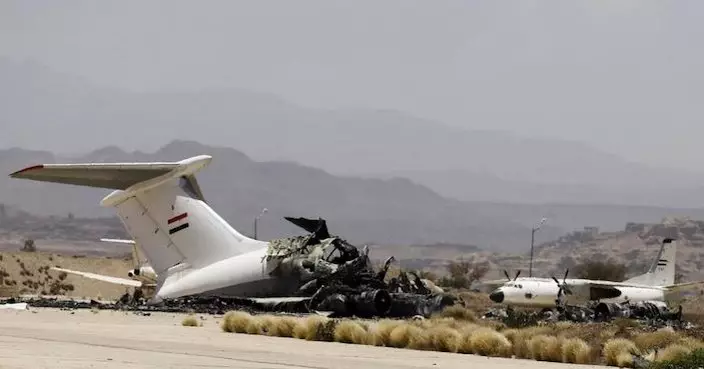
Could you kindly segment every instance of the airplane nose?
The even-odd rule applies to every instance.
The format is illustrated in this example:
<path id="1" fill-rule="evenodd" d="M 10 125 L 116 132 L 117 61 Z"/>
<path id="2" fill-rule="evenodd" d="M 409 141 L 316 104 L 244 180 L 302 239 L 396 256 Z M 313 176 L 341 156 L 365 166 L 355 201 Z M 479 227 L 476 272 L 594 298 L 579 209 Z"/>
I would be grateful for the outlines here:
<path id="1" fill-rule="evenodd" d="M 504 298 L 504 293 L 501 291 L 494 291 L 489 295 L 489 299 L 496 303 L 500 303 L 503 302 Z"/>

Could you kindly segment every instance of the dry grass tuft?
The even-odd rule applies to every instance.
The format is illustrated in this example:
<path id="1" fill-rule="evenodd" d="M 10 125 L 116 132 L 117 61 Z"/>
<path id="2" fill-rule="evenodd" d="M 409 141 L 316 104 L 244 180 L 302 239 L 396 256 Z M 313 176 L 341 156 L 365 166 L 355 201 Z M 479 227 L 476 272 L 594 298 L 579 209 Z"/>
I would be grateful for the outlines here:
<path id="1" fill-rule="evenodd" d="M 561 362 L 562 360 L 562 349 L 560 340 L 555 336 L 544 334 L 539 334 L 532 337 L 528 342 L 528 346 L 530 350 L 531 356 L 534 360 L 544 361 Z"/>
<path id="2" fill-rule="evenodd" d="M 399 348 L 403 348 L 411 346 L 411 345 L 416 346 L 418 342 L 423 341 L 424 330 L 416 325 L 406 323 L 402 323 L 392 329 L 389 335 L 389 346 Z"/>
<path id="3" fill-rule="evenodd" d="M 414 323 L 424 328 L 430 328 L 440 326 L 450 327 L 451 328 L 458 329 L 468 324 L 474 324 L 470 322 L 465 320 L 459 320 L 452 317 L 446 317 L 434 316 L 427 320 L 418 321 Z"/>
<path id="4" fill-rule="evenodd" d="M 512 346 L 510 341 L 501 333 L 489 328 L 482 327 L 473 331 L 464 337 L 460 351 L 466 353 L 472 353 L 484 356 L 499 357 L 510 357 L 512 353 Z"/>
<path id="5" fill-rule="evenodd" d="M 284 337 L 293 337 L 293 332 L 295 327 L 297 323 L 297 319 L 292 317 L 284 316 L 272 316 L 266 318 L 264 322 L 264 326 L 267 335 L 271 336 Z"/>
<path id="6" fill-rule="evenodd" d="M 487 293 L 465 292 L 460 292 L 459 296 L 463 303 L 465 307 L 473 311 L 484 311 L 495 304 L 489 299 Z"/>
<path id="7" fill-rule="evenodd" d="M 681 337 L 678 341 L 677 343 L 686 347 L 693 351 L 700 349 L 704 349 L 704 342 L 701 341 L 693 337 Z"/>
<path id="8" fill-rule="evenodd" d="M 255 335 L 262 335 L 265 333 L 265 329 L 264 322 L 266 318 L 261 316 L 252 316 L 245 328 L 245 333 Z"/>
<path id="9" fill-rule="evenodd" d="M 633 337 L 633 341 L 640 350 L 644 352 L 664 348 L 680 340 L 680 334 L 674 331 L 665 329 L 661 329 L 653 332 L 646 332 L 638 334 Z"/>
<path id="10" fill-rule="evenodd" d="M 562 362 L 566 363 L 585 364 L 591 364 L 591 348 L 588 343 L 581 339 L 576 337 L 565 340 L 562 345 Z"/>
<path id="11" fill-rule="evenodd" d="M 636 345 L 633 341 L 623 338 L 612 338 L 604 343 L 603 354 L 607 365 L 628 366 L 632 364 L 632 354 L 640 354 L 640 353 Z"/>
<path id="12" fill-rule="evenodd" d="M 428 335 L 433 348 L 437 351 L 446 352 L 451 352 L 455 353 L 458 352 L 463 339 L 462 334 L 455 328 L 447 326 L 437 326 L 432 328 L 428 331 Z"/>
<path id="13" fill-rule="evenodd" d="M 293 337 L 296 338 L 303 339 L 311 341 L 315 340 L 319 340 L 319 332 L 321 332 L 321 328 L 329 321 L 329 318 L 318 315 L 311 315 L 304 319 L 298 321 L 293 330 Z"/>
<path id="14" fill-rule="evenodd" d="M 633 361 L 633 356 L 631 353 L 627 352 L 622 352 L 618 353 L 615 359 L 615 363 L 610 365 L 615 365 L 622 368 L 627 367 L 633 367 L 634 362 Z"/>
<path id="15" fill-rule="evenodd" d="M 459 305 L 453 305 L 445 308 L 441 311 L 435 315 L 436 317 L 449 318 L 453 318 L 459 320 L 471 322 L 477 322 L 476 314 L 471 310 L 463 306 Z"/>
<path id="16" fill-rule="evenodd" d="M 362 325 L 355 321 L 351 320 L 343 320 L 335 327 L 334 334 L 334 341 L 343 343 L 360 344 L 366 344 L 369 340 L 369 336 L 366 329 Z"/>
<path id="17" fill-rule="evenodd" d="M 513 353 L 517 358 L 530 359 L 533 357 L 531 348 L 529 343 L 534 336 L 543 335 L 548 335 L 552 333 L 552 329 L 549 327 L 528 327 L 516 330 L 508 330 L 506 337 L 512 342 L 513 348 Z"/>
<path id="18" fill-rule="evenodd" d="M 221 329 L 226 332 L 243 333 L 247 333 L 247 329 L 251 322 L 257 319 L 257 318 L 246 312 L 238 311 L 231 311 L 226 313 L 224 317 L 221 325 Z"/>
<path id="19" fill-rule="evenodd" d="M 392 330 L 404 322 L 398 320 L 384 319 L 371 325 L 369 329 L 369 339 L 368 343 L 375 346 L 391 346 L 390 342 L 390 335 Z"/>
<path id="20" fill-rule="evenodd" d="M 202 326 L 199 322 L 195 316 L 190 315 L 183 319 L 182 324 L 182 326 L 186 326 L 195 327 Z"/>
<path id="21" fill-rule="evenodd" d="M 662 350 L 657 353 L 655 360 L 656 362 L 665 361 L 671 361 L 679 358 L 680 356 L 689 354 L 693 351 L 691 349 L 683 345 L 679 344 L 671 344 Z"/>

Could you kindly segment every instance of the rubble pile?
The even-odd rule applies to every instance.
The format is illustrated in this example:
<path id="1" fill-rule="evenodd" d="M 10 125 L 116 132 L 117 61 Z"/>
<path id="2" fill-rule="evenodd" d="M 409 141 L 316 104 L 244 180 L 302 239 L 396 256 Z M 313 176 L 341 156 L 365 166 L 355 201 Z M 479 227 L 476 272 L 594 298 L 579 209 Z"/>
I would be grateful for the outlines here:
<path id="1" fill-rule="evenodd" d="M 389 267 L 394 258 L 390 257 L 379 271 L 375 271 L 368 255 L 369 249 L 365 245 L 361 250 L 339 237 L 330 235 L 324 219 L 285 218 L 310 233 L 306 236 L 286 238 L 270 241 L 266 258 L 268 263 L 275 263 L 276 267 L 271 275 L 298 280 L 301 286 L 294 292 L 295 296 L 309 297 L 306 304 L 308 311 L 327 311 L 336 316 L 378 317 L 408 317 L 417 315 L 428 316 L 446 306 L 454 304 L 456 300 L 453 296 L 445 294 L 414 273 L 401 273 L 398 278 L 392 278 L 388 283 L 384 280 Z M 277 308 L 285 307 L 277 303 Z"/>
<path id="2" fill-rule="evenodd" d="M 632 303 L 626 302 L 621 304 L 613 303 L 591 302 L 583 306 L 574 306 L 570 305 L 560 306 L 554 310 L 547 309 L 535 312 L 521 311 L 516 311 L 510 308 L 506 309 L 491 309 L 482 318 L 487 319 L 492 319 L 500 321 L 512 328 L 518 328 L 560 321 L 567 321 L 579 323 L 596 323 L 609 322 L 619 318 L 632 319 L 654 328 L 659 328 L 667 326 L 676 329 L 690 329 L 695 327 L 692 323 L 683 320 L 681 306 L 675 311 L 671 311 L 666 305 L 653 302 L 638 302 Z"/>

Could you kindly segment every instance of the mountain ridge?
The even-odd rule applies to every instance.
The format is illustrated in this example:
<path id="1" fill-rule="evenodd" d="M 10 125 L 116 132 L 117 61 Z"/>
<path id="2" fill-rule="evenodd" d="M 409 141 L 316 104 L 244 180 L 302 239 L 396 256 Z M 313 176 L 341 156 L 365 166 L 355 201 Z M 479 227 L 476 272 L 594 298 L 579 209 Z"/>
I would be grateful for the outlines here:
<path id="1" fill-rule="evenodd" d="M 291 161 L 325 170 L 334 175 L 372 177 L 399 176 L 409 178 L 428 187 L 445 196 L 474 201 L 585 202 L 608 202 L 623 199 L 632 204 L 642 203 L 665 206 L 681 206 L 691 202 L 704 204 L 704 173 L 656 167 L 631 162 L 576 141 L 525 138 L 499 131 L 471 131 L 412 116 L 401 112 L 384 110 L 338 109 L 317 110 L 300 107 L 272 94 L 235 90 L 136 93 L 93 84 L 87 80 L 56 72 L 37 63 L 22 64 L 0 58 L 0 123 L 4 128 L 0 147 L 33 147 L 59 152 L 84 152 L 115 144 L 129 150 L 154 151 L 174 140 L 185 138 L 211 145 L 238 148 L 257 161 Z M 686 194 L 672 196 L 673 192 L 687 189 Z M 484 185 L 476 177 L 489 178 Z"/>
<path id="2" fill-rule="evenodd" d="M 175 140 L 154 152 L 127 151 L 114 144 L 82 155 L 56 156 L 47 151 L 0 150 L 0 170 L 7 174 L 31 165 L 60 162 L 107 162 L 174 161 L 201 154 L 213 155 L 213 160 L 209 167 L 198 173 L 199 182 L 210 205 L 236 228 L 248 234 L 254 218 L 264 206 L 270 210 L 258 226 L 262 236 L 270 238 L 300 233 L 300 229 L 282 220 L 284 216 L 322 217 L 327 219 L 332 231 L 356 243 L 376 243 L 396 245 L 450 243 L 478 245 L 481 249 L 496 251 L 523 251 L 528 249 L 531 226 L 544 215 L 550 219 L 536 236 L 536 244 L 546 239 L 554 239 L 567 232 L 587 226 L 596 226 L 605 229 L 622 229 L 627 222 L 654 222 L 670 214 L 704 219 L 704 209 L 677 209 L 640 206 L 628 207 L 613 205 L 540 205 L 458 201 L 441 195 L 431 189 L 404 178 L 380 179 L 335 176 L 324 170 L 292 162 L 262 162 L 253 160 L 243 152 L 227 147 L 210 146 L 189 140 Z M 0 180 L 0 202 L 40 215 L 64 215 L 70 212 L 77 216 L 100 217 L 114 217 L 112 209 L 100 208 L 98 202 L 110 190 L 20 180 L 2 176 Z"/>
<path id="3" fill-rule="evenodd" d="M 265 206 L 270 211 L 260 224 L 260 230 L 269 237 L 289 235 L 301 231 L 281 220 L 285 216 L 323 217 L 328 220 L 331 229 L 358 242 L 384 242 L 425 243 L 439 239 L 457 242 L 466 239 L 476 239 L 478 244 L 492 245 L 500 230 L 506 231 L 509 240 L 526 230 L 523 226 L 479 213 L 455 200 L 444 198 L 429 189 L 402 178 L 387 180 L 332 176 L 323 170 L 289 162 L 256 162 L 240 151 L 230 148 L 205 146 L 194 141 L 176 140 L 153 153 L 135 152 L 131 153 L 113 148 L 100 149 L 82 156 L 69 158 L 55 157 L 46 152 L 32 151 L 23 156 L 21 151 L 13 150 L 14 155 L 9 155 L 7 150 L 0 151 L 0 169 L 8 174 L 27 166 L 42 163 L 69 162 L 106 162 L 173 161 L 201 154 L 213 155 L 213 160 L 209 167 L 198 173 L 199 182 L 210 205 L 235 227 L 248 233 L 253 217 Z M 112 209 L 99 208 L 98 202 L 109 190 L 18 180 L 4 176 L 0 181 L 0 202 L 40 215 L 73 213 L 78 216 L 112 216 Z"/>

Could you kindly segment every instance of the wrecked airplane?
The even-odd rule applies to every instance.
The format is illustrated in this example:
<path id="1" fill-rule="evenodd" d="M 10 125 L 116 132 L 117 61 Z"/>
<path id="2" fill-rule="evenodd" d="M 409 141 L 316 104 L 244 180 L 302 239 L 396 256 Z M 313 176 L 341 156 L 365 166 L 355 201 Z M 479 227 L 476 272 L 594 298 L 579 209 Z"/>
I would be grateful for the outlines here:
<path id="1" fill-rule="evenodd" d="M 408 317 L 420 315 L 426 317 L 456 302 L 456 298 L 444 294 L 443 290 L 412 272 L 403 272 L 386 282 L 387 271 L 395 258 L 389 257 L 379 270 L 374 270 L 367 247 L 359 249 L 340 237 L 331 235 L 323 218 L 313 219 L 284 217 L 290 222 L 308 231 L 309 235 L 280 238 L 269 241 L 264 258 L 272 277 L 297 282 L 293 296 L 286 298 L 246 298 L 203 294 L 166 299 L 146 310 L 151 311 L 171 311 L 190 310 L 215 313 L 231 309 L 244 309 L 256 311 L 299 313 L 321 312 L 332 317 L 350 316 L 365 317 Z M 121 297 L 115 308 L 144 310 L 150 295 L 142 295 L 143 288 L 137 288 L 132 295 L 126 294 Z M 91 273 L 81 273 L 82 277 Z M 55 302 L 45 306 L 54 306 Z M 106 308 L 110 305 L 100 304 Z"/>
<path id="2" fill-rule="evenodd" d="M 212 156 L 199 155 L 176 162 L 50 164 L 34 165 L 12 173 L 11 178 L 111 189 L 115 190 L 101 200 L 101 205 L 114 208 L 131 237 L 144 253 L 156 279 L 155 292 L 146 302 L 153 305 L 180 298 L 198 297 L 248 299 L 258 304 L 282 304 L 304 302 L 311 311 L 323 309 L 336 314 L 385 316 L 389 314 L 401 314 L 411 310 L 423 312 L 433 310 L 449 300 L 432 294 L 421 294 L 390 288 L 371 268 L 367 248 L 361 251 L 340 238 L 329 235 L 325 221 L 296 218 L 286 218 L 311 233 L 307 236 L 286 238 L 265 242 L 248 237 L 239 232 L 215 212 L 205 200 L 195 175 L 210 163 Z M 142 282 L 134 279 L 123 279 L 73 271 L 86 277 L 142 287 Z M 423 283 L 415 284 L 417 291 Z"/>

